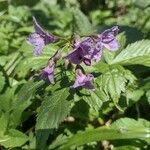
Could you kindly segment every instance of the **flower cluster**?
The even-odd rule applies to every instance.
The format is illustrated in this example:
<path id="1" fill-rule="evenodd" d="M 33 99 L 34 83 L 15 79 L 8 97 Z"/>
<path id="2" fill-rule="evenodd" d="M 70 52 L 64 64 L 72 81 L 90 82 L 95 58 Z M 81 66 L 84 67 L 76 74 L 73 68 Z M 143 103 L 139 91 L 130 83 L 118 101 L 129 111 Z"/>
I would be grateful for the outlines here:
<path id="1" fill-rule="evenodd" d="M 102 53 L 104 47 L 112 51 L 116 51 L 119 47 L 119 43 L 115 37 L 118 31 L 118 27 L 116 26 L 115 26 L 110 29 L 106 30 L 101 34 L 100 34 L 86 38 L 85 40 L 79 42 L 79 41 L 76 42 L 73 51 L 65 58 L 68 58 L 70 62 L 76 64 L 80 64 L 82 62 L 89 66 L 91 65 L 91 61 L 94 60 L 97 62 L 101 59 Z"/>
<path id="2" fill-rule="evenodd" d="M 94 88 L 93 84 L 91 82 L 94 78 L 95 77 L 91 74 L 85 75 L 82 70 L 80 64 L 83 62 L 86 66 L 91 66 L 92 62 L 93 61 L 97 62 L 101 59 L 104 47 L 111 51 L 116 51 L 119 47 L 119 43 L 117 39 L 116 40 L 116 36 L 118 32 L 118 28 L 119 27 L 115 26 L 111 28 L 104 31 L 103 33 L 95 35 L 87 36 L 89 37 L 84 38 L 84 40 L 76 39 L 72 47 L 73 47 L 71 51 L 65 58 L 65 59 L 69 60 L 70 63 L 75 64 L 80 67 L 76 67 L 76 78 L 72 88 L 82 87 L 93 90 Z M 37 23 L 36 19 L 33 16 L 33 24 L 35 31 L 34 33 L 31 33 L 27 39 L 27 42 L 32 45 L 33 45 L 33 53 L 35 56 L 39 56 L 42 52 L 44 46 L 48 44 L 53 43 L 59 40 L 57 37 L 49 33 L 44 31 L 41 26 Z M 59 58 L 60 60 L 60 53 L 56 51 L 56 54 L 48 61 L 48 65 L 42 70 L 42 76 L 50 81 L 50 83 L 54 84 L 54 68 L 56 63 Z"/>

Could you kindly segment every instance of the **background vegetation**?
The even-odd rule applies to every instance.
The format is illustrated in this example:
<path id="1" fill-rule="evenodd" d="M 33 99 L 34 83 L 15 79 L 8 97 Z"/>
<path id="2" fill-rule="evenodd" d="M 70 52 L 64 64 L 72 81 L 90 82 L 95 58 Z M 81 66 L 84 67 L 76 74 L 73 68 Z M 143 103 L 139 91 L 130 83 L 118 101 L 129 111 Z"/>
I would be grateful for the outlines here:
<path id="1" fill-rule="evenodd" d="M 126 150 L 149 149 L 150 139 L 150 71 L 150 4 L 150 0 L 54 0 L 0 0 L 0 149 L 10 149 L 15 150 L 24 149 L 28 150 L 35 149 L 39 150 L 56 149 L 63 149 L 92 150 L 105 149 Z M 64 62 L 63 60 L 58 63 L 56 71 L 56 85 L 50 85 L 49 83 L 39 79 L 39 75 L 41 68 L 45 67 L 48 60 L 61 46 L 65 51 L 69 51 L 66 46 L 68 43 L 51 44 L 46 46 L 41 56 L 35 58 L 32 54 L 32 47 L 26 43 L 26 39 L 29 34 L 34 31 L 32 24 L 32 16 L 35 16 L 39 23 L 46 29 L 54 34 L 67 37 L 72 35 L 74 32 L 81 35 L 88 34 L 90 30 L 94 30 L 98 33 L 113 25 L 118 25 L 120 30 L 117 37 L 121 45 L 120 50 L 114 53 L 104 50 L 103 59 L 97 64 L 92 66 L 90 69 L 83 66 L 87 72 L 93 73 L 95 77 L 94 83 L 97 90 L 93 92 L 83 89 L 69 91 L 70 82 L 74 80 L 74 76 L 71 70 L 63 70 Z"/>

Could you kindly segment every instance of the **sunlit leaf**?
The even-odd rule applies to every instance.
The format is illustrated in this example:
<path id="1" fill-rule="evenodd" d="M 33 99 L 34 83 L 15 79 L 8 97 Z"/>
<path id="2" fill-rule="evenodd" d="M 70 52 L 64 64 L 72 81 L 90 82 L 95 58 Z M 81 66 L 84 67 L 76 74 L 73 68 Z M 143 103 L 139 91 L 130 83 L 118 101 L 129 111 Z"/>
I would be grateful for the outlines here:
<path id="1" fill-rule="evenodd" d="M 123 50 L 112 60 L 111 64 L 117 64 L 115 63 L 119 64 L 126 65 L 138 64 L 146 66 L 150 66 L 150 50 L 149 43 L 150 45 L 150 40 L 141 40 L 143 41 L 139 41 L 129 45 Z"/>
<path id="2" fill-rule="evenodd" d="M 69 112 L 70 110 L 70 101 L 67 100 L 68 95 L 69 97 L 68 89 L 62 89 L 60 90 L 55 92 L 50 96 L 47 97 L 43 102 L 39 110 L 37 120 L 36 129 L 50 129 L 57 128 L 60 122 L 62 122 L 65 118 Z"/>
<path id="3" fill-rule="evenodd" d="M 14 129 L 12 129 L 7 133 L 9 134 L 5 134 L 7 135 L 1 137 L 0 135 L 0 144 L 5 147 L 8 148 L 9 148 L 12 147 L 10 148 L 22 146 L 24 143 L 28 141 L 28 137 L 26 135 L 19 131 Z"/>

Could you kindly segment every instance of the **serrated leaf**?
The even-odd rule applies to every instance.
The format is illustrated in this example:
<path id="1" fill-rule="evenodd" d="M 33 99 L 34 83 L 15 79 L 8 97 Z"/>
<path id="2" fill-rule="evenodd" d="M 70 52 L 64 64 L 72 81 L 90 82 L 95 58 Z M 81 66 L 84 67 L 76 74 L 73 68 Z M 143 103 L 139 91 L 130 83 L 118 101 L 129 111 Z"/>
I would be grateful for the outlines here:
<path id="1" fill-rule="evenodd" d="M 140 41 L 139 41 L 129 45 L 123 50 L 112 60 L 111 64 L 117 64 L 115 63 L 119 64 L 126 65 L 138 64 L 146 66 L 150 66 L 150 49 L 149 44 L 150 46 L 150 40 L 142 40 Z"/>
<path id="2" fill-rule="evenodd" d="M 90 92 L 86 90 L 84 97 L 83 95 L 83 99 L 90 107 L 91 108 L 95 110 L 95 111 L 99 111 L 103 103 L 103 102 L 108 100 L 108 96 L 107 98 L 106 95 L 103 93 L 104 92 L 98 89 L 95 90 L 97 91 L 94 91 Z"/>
<path id="3" fill-rule="evenodd" d="M 73 24 L 74 22 L 73 28 L 74 32 L 76 32 L 80 35 L 87 35 L 93 33 L 93 29 L 91 24 L 88 19 L 87 16 L 86 16 L 81 12 L 83 11 L 81 11 L 77 8 L 73 10 L 73 18 L 74 16 Z"/>
<path id="4" fill-rule="evenodd" d="M 129 70 L 125 70 L 123 67 L 119 66 L 114 66 L 116 67 L 109 67 L 109 70 L 104 73 L 101 75 L 96 79 L 96 83 L 99 85 L 99 89 L 103 91 L 104 91 L 104 94 L 105 92 L 108 97 L 110 94 L 110 99 L 111 99 L 116 103 L 117 103 L 120 96 L 121 92 L 125 92 L 127 80 L 128 81 L 132 82 L 130 81 L 134 80 L 133 76 Z"/>
<path id="5" fill-rule="evenodd" d="M 62 89 L 58 91 L 56 91 L 50 96 L 45 99 L 39 109 L 37 120 L 36 127 L 36 129 L 50 129 L 57 128 L 60 122 L 61 123 L 63 121 L 69 112 L 70 110 L 70 106 L 71 102 L 67 100 L 67 98 L 69 95 L 68 89 Z"/>
<path id="6" fill-rule="evenodd" d="M 39 81 L 35 81 L 31 80 L 32 81 L 29 81 L 25 84 L 24 85 L 20 90 L 18 93 L 18 100 L 17 104 L 22 103 L 32 97 L 35 93 L 37 89 L 45 83 L 43 80 Z"/>
<path id="7" fill-rule="evenodd" d="M 9 130 L 8 134 L 1 137 L 0 135 L 0 145 L 4 146 L 6 148 L 10 148 L 22 146 L 24 143 L 28 141 L 28 137 L 26 135 L 19 131 L 14 129 L 10 129 L 12 130 Z"/>

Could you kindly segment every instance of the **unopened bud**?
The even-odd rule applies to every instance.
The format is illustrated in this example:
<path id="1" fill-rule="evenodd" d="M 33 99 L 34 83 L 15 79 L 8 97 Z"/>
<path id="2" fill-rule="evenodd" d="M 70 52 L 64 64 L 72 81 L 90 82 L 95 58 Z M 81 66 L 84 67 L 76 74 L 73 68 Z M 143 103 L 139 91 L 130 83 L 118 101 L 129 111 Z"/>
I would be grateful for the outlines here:
<path id="1" fill-rule="evenodd" d="M 55 54 L 54 53 L 53 59 L 55 62 L 60 59 L 62 55 L 61 56 L 61 51 L 58 50 Z"/>

